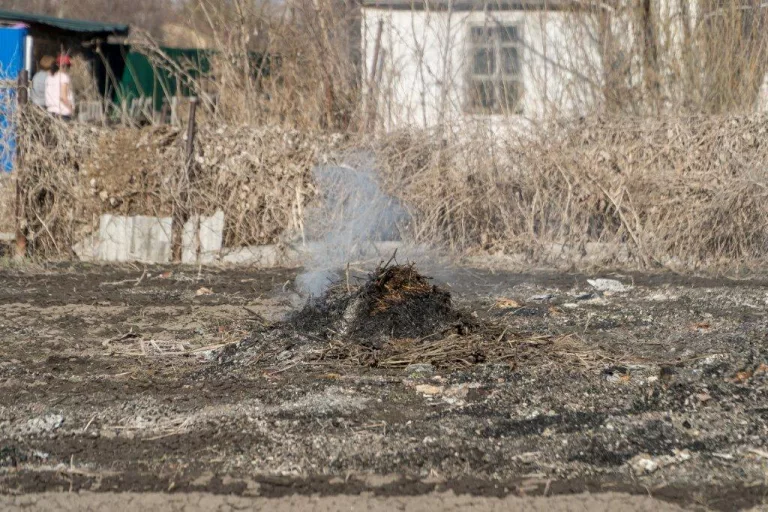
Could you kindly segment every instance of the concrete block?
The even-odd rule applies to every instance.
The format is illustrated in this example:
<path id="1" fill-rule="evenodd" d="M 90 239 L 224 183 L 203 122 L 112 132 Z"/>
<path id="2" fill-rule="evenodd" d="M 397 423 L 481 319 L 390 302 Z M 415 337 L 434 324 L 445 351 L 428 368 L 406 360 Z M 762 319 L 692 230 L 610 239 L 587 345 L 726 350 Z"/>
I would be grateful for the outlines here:
<path id="1" fill-rule="evenodd" d="M 200 242 L 200 261 L 205 264 L 214 262 L 219 260 L 222 247 L 224 226 L 224 211 L 217 211 L 213 216 L 200 218 L 199 238 Z"/>
<path id="2" fill-rule="evenodd" d="M 154 263 L 170 262 L 171 258 L 172 221 L 171 217 L 163 218 L 144 216 L 135 216 L 134 223 L 131 235 L 131 252 L 130 256 L 131 260 Z"/>
<path id="3" fill-rule="evenodd" d="M 182 235 L 182 263 L 187 264 L 196 264 L 198 261 L 198 239 L 200 216 L 196 215 L 192 215 L 183 226 Z"/>
<path id="4" fill-rule="evenodd" d="M 103 261 L 122 262 L 129 261 L 131 250 L 133 223 L 133 217 L 118 216 L 114 216 L 110 214 L 103 214 L 100 219 L 99 234 L 100 244 L 99 253 L 100 251 L 99 259 Z"/>
<path id="5" fill-rule="evenodd" d="M 172 219 L 142 216 L 130 217 L 104 214 L 100 219 L 98 242 L 98 259 L 102 261 L 120 262 L 133 261 L 138 261 L 150 263 L 164 263 L 171 260 L 171 233 Z"/>
<path id="6" fill-rule="evenodd" d="M 182 238 L 182 262 L 188 264 L 194 264 L 198 263 L 209 264 L 220 260 L 223 241 L 224 219 L 224 211 L 218 211 L 211 216 L 192 215 L 183 227 Z"/>
<path id="7" fill-rule="evenodd" d="M 281 252 L 276 245 L 265 245 L 261 246 L 252 246 L 233 249 L 223 256 L 223 262 L 233 264 L 252 265 L 265 268 L 281 266 L 283 259 L 281 256 Z"/>

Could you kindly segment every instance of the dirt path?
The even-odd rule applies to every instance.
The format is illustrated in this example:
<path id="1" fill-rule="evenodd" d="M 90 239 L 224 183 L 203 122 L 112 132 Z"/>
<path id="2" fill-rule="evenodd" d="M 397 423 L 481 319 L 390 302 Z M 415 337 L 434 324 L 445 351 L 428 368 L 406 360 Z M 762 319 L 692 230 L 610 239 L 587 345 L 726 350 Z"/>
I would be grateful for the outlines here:
<path id="1" fill-rule="evenodd" d="M 81 494 L 59 493 L 50 493 L 18 497 L 0 497 L 0 509 L 36 512 L 96 511 L 117 510 L 128 512 L 144 512 L 151 510 L 194 512 L 228 512 L 238 510 L 329 512 L 360 510 L 371 512 L 388 512 L 394 510 L 409 512 L 457 511 L 490 512 L 612 512 L 616 511 L 635 512 L 673 512 L 683 509 L 647 497 L 618 494 L 604 494 L 546 498 L 520 498 L 516 497 L 496 498 L 457 496 L 451 493 L 406 497 L 384 498 L 367 495 L 359 496 L 308 497 L 295 496 L 278 499 L 260 499 L 192 493 L 188 494 L 126 493 L 85 493 Z"/>

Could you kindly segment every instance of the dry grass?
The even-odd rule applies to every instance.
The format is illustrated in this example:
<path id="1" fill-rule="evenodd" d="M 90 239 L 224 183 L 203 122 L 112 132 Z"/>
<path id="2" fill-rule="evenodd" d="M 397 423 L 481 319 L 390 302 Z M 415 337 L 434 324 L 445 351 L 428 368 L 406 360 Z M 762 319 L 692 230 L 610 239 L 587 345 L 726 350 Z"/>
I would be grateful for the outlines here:
<path id="1" fill-rule="evenodd" d="M 586 265 L 592 264 L 642 268 L 664 267 L 685 270 L 754 268 L 765 264 L 768 245 L 768 149 L 760 141 L 768 130 L 768 119 L 760 116 L 690 117 L 589 119 L 566 126 L 551 126 L 539 136 L 527 137 L 507 136 L 491 141 L 485 134 L 442 143 L 426 133 L 396 135 L 378 143 L 379 159 L 390 190 L 403 198 L 413 217 L 412 233 L 419 240 L 441 243 L 459 253 L 474 251 L 520 253 L 529 261 Z"/>
<path id="2" fill-rule="evenodd" d="M 623 358 L 610 355 L 585 343 L 574 335 L 551 336 L 517 332 L 513 329 L 500 325 L 486 325 L 483 332 L 464 336 L 456 334 L 422 339 L 396 339 L 388 342 L 378 349 L 352 342 L 339 340 L 330 341 L 328 347 L 316 355 L 317 360 L 356 367 L 365 366 L 388 369 L 402 369 L 414 364 L 430 364 L 438 368 L 454 371 L 469 368 L 477 364 L 506 364 L 511 366 L 536 364 L 542 366 L 553 364 L 592 371 L 607 364 L 628 363 Z"/>
<path id="3" fill-rule="evenodd" d="M 274 127 L 202 126 L 198 138 L 189 203 L 191 211 L 209 215 L 219 209 L 226 213 L 225 244 L 230 247 L 274 242 L 303 230 L 304 209 L 315 196 L 311 167 L 336 156 L 342 146 L 368 147 L 375 153 L 384 185 L 411 213 L 410 236 L 416 240 L 446 247 L 456 254 L 481 253 L 521 254 L 529 262 L 573 265 L 733 272 L 765 266 L 768 243 L 768 149 L 760 142 L 768 132 L 768 118 L 753 115 L 725 117 L 591 118 L 566 126 L 549 126 L 542 136 L 524 137 L 508 135 L 492 139 L 485 133 L 444 142 L 428 132 L 397 134 L 371 143 Z M 171 128 L 109 129 L 63 124 L 31 109 L 25 115 L 21 139 L 24 151 L 25 226 L 35 255 L 68 257 L 71 245 L 95 227 L 100 213 L 169 215 L 180 196 L 178 185 L 183 166 L 183 133 Z"/>
<path id="4" fill-rule="evenodd" d="M 521 255 L 527 261 L 583 267 L 591 265 L 735 272 L 765 266 L 768 244 L 768 151 L 762 141 L 768 131 L 768 119 L 759 115 L 710 116 L 594 117 L 563 125 L 553 123 L 523 137 L 512 134 L 465 133 L 449 140 L 428 131 L 393 134 L 373 139 L 329 135 L 327 131 L 222 123 L 210 119 L 200 127 L 190 177 L 192 182 L 185 206 L 193 213 L 211 214 L 220 208 L 226 213 L 225 244 L 230 247 L 270 243 L 303 230 L 304 209 L 316 195 L 310 169 L 340 153 L 341 146 L 369 149 L 375 154 L 384 186 L 411 212 L 410 236 L 416 240 L 447 247 L 456 254 L 485 252 Z M 101 212 L 168 216 L 181 201 L 184 165 L 184 134 L 176 128 L 112 129 L 64 124 L 31 107 L 22 114 L 20 140 L 22 146 L 25 226 L 34 255 L 70 257 L 72 245 L 95 228 Z"/>
<path id="5" fill-rule="evenodd" d="M 372 315 L 385 312 L 394 306 L 404 303 L 410 298 L 431 293 L 433 289 L 427 278 L 418 273 L 413 264 L 407 265 L 383 266 L 374 272 L 372 286 L 378 293 L 373 300 Z"/>
<path id="6" fill-rule="evenodd" d="M 29 239 L 32 253 L 39 257 L 70 257 L 72 245 L 97 228 L 100 214 L 169 216 L 182 197 L 180 185 L 184 167 L 184 133 L 172 127 L 121 128 L 111 129 L 64 123 L 30 107 L 22 113 L 20 143 L 25 149 L 20 177 L 24 191 L 24 229 Z M 282 233 L 301 231 L 303 207 L 315 196 L 310 177 L 312 166 L 328 158 L 330 149 L 342 143 L 342 139 L 274 127 L 203 126 L 198 133 L 189 196 L 185 204 L 192 213 L 211 214 L 220 209 L 226 213 L 225 243 L 230 247 L 277 242 Z"/>

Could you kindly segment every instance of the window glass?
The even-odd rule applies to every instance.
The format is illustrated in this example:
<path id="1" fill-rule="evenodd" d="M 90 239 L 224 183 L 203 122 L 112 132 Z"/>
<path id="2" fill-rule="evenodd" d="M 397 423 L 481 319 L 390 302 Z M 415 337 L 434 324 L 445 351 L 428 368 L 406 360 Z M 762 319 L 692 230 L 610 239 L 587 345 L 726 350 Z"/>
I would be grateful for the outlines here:
<path id="1" fill-rule="evenodd" d="M 518 27 L 512 26 L 502 26 L 497 29 L 500 34 L 500 40 L 503 42 L 516 42 L 519 40 L 518 31 Z"/>
<path id="2" fill-rule="evenodd" d="M 470 70 L 467 105 L 472 111 L 492 114 L 519 113 L 523 89 L 521 79 L 521 44 L 519 27 L 496 25 L 491 27 L 481 26 L 470 28 Z"/>
<path id="3" fill-rule="evenodd" d="M 520 71 L 520 67 L 518 51 L 517 47 L 501 47 L 501 59 L 503 67 L 503 73 L 507 75 L 517 75 Z"/>
<path id="4" fill-rule="evenodd" d="M 485 74 L 490 75 L 495 72 L 495 51 L 491 48 L 479 48 L 474 50 L 473 65 L 473 72 L 476 74 Z"/>
<path id="5" fill-rule="evenodd" d="M 494 86 L 492 81 L 484 80 L 473 80 L 471 90 L 471 99 L 472 107 L 478 110 L 485 111 L 485 110 L 489 111 L 493 109 L 495 104 Z"/>

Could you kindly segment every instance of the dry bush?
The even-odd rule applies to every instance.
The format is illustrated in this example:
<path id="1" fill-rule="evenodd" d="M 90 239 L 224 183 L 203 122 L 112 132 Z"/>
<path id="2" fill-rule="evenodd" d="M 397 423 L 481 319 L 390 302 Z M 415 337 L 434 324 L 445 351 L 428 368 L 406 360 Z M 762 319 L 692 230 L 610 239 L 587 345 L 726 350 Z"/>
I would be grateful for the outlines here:
<path id="1" fill-rule="evenodd" d="M 218 209 L 225 211 L 225 244 L 230 247 L 275 243 L 284 232 L 294 232 L 302 229 L 304 208 L 316 194 L 311 179 L 311 171 L 314 166 L 331 158 L 333 149 L 343 144 L 343 138 L 319 134 L 313 134 L 275 127 L 224 126 L 216 128 L 204 128 L 199 135 L 199 155 L 196 159 L 196 170 L 190 200 L 193 210 L 211 213 Z"/>
<path id="2" fill-rule="evenodd" d="M 181 177 L 185 174 L 184 132 L 169 126 L 111 129 L 59 121 L 34 108 L 26 108 L 21 117 L 20 143 L 25 150 L 20 175 L 24 191 L 25 230 L 29 238 L 32 252 L 39 257 L 70 257 L 72 245 L 97 229 L 100 214 L 171 216 L 174 207 L 182 205 Z M 197 135 L 188 196 L 183 205 L 190 213 L 209 214 L 221 209 L 226 213 L 225 242 L 228 247 L 273 243 L 285 232 L 301 229 L 303 209 L 315 194 L 310 179 L 312 166 L 328 158 L 330 149 L 343 143 L 341 138 L 307 134 L 275 127 L 220 127 L 202 127 Z"/>
<path id="3" fill-rule="evenodd" d="M 710 113 L 721 114 L 753 111 L 758 90 L 767 70 L 768 31 L 765 5 L 759 0 L 670 0 L 662 3 L 649 0 L 616 0 L 612 2 L 595 2 L 593 37 L 587 39 L 599 42 L 602 72 L 593 78 L 603 84 L 605 106 L 609 111 L 638 115 L 666 113 Z"/>
<path id="4" fill-rule="evenodd" d="M 576 124 L 549 127 L 537 137 L 508 135 L 493 140 L 485 132 L 446 141 L 429 132 L 399 133 L 369 143 L 275 127 L 201 126 L 190 174 L 190 193 L 184 204 L 191 213 L 211 214 L 220 208 L 225 214 L 225 247 L 279 242 L 286 235 L 302 230 L 305 210 L 316 194 L 311 168 L 352 148 L 369 148 L 374 152 L 384 186 L 410 213 L 409 235 L 417 240 L 447 247 L 457 254 L 480 253 L 520 254 L 528 261 L 579 266 L 608 265 L 636 268 L 666 267 L 683 270 L 734 270 L 765 265 L 768 244 L 768 150 L 762 142 L 768 132 L 768 118 L 757 116 L 707 117 L 696 118 L 588 118 Z M 69 256 L 71 245 L 96 228 L 101 213 L 168 216 L 183 198 L 179 181 L 184 171 L 184 135 L 172 127 L 117 130 L 62 123 L 31 107 L 24 112 L 20 142 L 25 149 L 21 177 L 24 188 L 25 226 L 36 256 Z"/>
<path id="5" fill-rule="evenodd" d="M 15 190 L 14 181 L 10 173 L 0 172 L 0 233 L 13 233 L 15 225 L 14 218 L 15 220 L 14 208 Z"/>
<path id="6" fill-rule="evenodd" d="M 23 217 L 22 228 L 26 234 L 31 252 L 39 256 L 71 256 L 71 246 L 75 241 L 73 236 L 84 216 L 79 206 L 84 188 L 81 182 L 80 168 L 96 147 L 96 129 L 76 124 L 66 124 L 53 118 L 40 109 L 31 105 L 19 113 L 18 142 L 22 152 L 17 178 L 23 191 L 22 199 Z"/>
<path id="7" fill-rule="evenodd" d="M 765 264 L 768 240 L 768 150 L 760 141 L 768 131 L 766 117 L 729 117 L 641 119 L 591 119 L 565 127 L 549 127 L 541 137 L 508 137 L 493 142 L 481 135 L 443 145 L 428 134 L 396 135 L 378 145 L 377 150 L 389 188 L 400 196 L 413 214 L 413 234 L 420 240 L 440 243 L 460 253 L 476 250 L 523 254 L 532 261 L 563 262 L 576 265 L 607 264 L 645 268 L 663 266 L 688 270 L 749 267 Z"/>
<path id="8" fill-rule="evenodd" d="M 361 14 L 358 7 L 346 0 L 295 0 L 279 4 L 245 1 L 190 0 L 187 4 L 197 29 L 210 35 L 215 49 L 213 95 L 218 98 L 217 112 L 222 121 L 277 124 L 302 129 L 359 131 L 369 115 L 383 121 L 390 106 L 395 109 L 419 87 L 419 95 L 434 96 L 427 110 L 438 109 L 435 122 L 450 120 L 449 112 L 462 113 L 465 72 L 442 65 L 455 57 L 467 27 L 460 21 L 468 12 L 454 12 L 456 29 L 451 33 L 441 15 L 415 17 L 413 22 L 422 24 L 412 37 L 396 33 L 384 37 L 382 49 L 382 73 L 375 83 L 367 84 L 361 51 L 372 43 L 361 41 Z M 753 110 L 766 69 L 768 42 L 765 10 L 758 0 L 672 0 L 660 3 L 647 0 L 617 0 L 609 2 L 577 2 L 573 11 L 527 11 L 525 24 L 547 29 L 542 41 L 526 41 L 526 51 L 532 55 L 546 48 L 547 66 L 535 59 L 526 71 L 530 98 L 541 97 L 544 104 L 524 114 L 529 117 L 599 111 L 635 115 L 698 113 L 743 113 Z M 422 123 L 414 111 L 402 114 L 417 126 Z M 269 57 L 259 62 L 249 58 L 249 51 Z M 401 77 L 400 68 L 407 65 L 419 68 Z M 441 46 L 424 58 L 425 44 Z M 364 105 L 364 88 L 370 88 L 370 105 Z M 549 76 L 551 66 L 558 70 L 556 79 Z"/>

